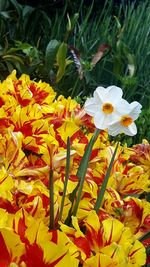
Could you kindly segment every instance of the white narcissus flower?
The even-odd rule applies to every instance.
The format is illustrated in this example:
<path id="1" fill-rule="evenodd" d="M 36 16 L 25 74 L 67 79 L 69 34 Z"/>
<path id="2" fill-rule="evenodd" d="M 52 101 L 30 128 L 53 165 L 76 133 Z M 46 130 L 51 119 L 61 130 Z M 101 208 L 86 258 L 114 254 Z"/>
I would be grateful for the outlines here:
<path id="1" fill-rule="evenodd" d="M 92 98 L 87 99 L 85 103 L 84 108 L 87 114 L 93 117 L 96 128 L 103 130 L 107 129 L 109 134 L 113 136 L 118 135 L 116 134 L 124 133 L 127 135 L 133 136 L 137 133 L 137 129 L 135 124 L 134 122 L 138 117 L 141 111 L 141 107 L 142 107 L 139 103 L 135 101 L 130 104 L 125 100 L 122 97 L 123 93 L 121 88 L 118 87 L 113 85 L 106 88 L 102 87 L 97 87 Z"/>
<path id="2" fill-rule="evenodd" d="M 108 128 L 110 123 L 118 118 L 119 114 L 117 113 L 120 111 L 121 107 L 125 105 L 126 107 L 126 101 L 122 99 L 122 95 L 123 95 L 122 89 L 116 86 L 110 86 L 106 88 L 102 87 L 97 87 L 97 88 L 94 93 L 93 97 L 86 100 L 84 107 L 85 110 L 88 115 L 93 116 L 94 120 L 94 125 L 95 123 L 96 128 L 104 130 Z"/>
<path id="3" fill-rule="evenodd" d="M 135 101 L 130 104 L 128 102 L 126 105 L 126 110 L 122 109 L 121 111 L 120 109 L 120 116 L 118 120 L 114 121 L 111 122 L 108 129 L 108 133 L 113 136 L 115 136 L 118 134 L 123 133 L 130 136 L 134 136 L 137 132 L 137 128 L 134 122 L 138 117 L 141 111 L 142 106 L 137 102 Z"/>

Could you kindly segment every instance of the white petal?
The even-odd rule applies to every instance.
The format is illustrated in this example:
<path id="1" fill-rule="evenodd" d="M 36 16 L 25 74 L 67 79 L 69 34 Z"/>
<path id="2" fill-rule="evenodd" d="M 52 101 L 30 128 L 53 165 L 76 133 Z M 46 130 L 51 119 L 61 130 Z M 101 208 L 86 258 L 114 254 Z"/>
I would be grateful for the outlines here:
<path id="1" fill-rule="evenodd" d="M 98 99 L 98 102 L 99 100 L 102 105 L 104 103 L 106 98 L 107 92 L 106 88 L 99 86 L 99 88 L 98 86 L 94 92 L 94 98 L 97 99 Z"/>
<path id="2" fill-rule="evenodd" d="M 136 101 L 132 102 L 130 105 L 131 111 L 130 112 L 130 116 L 134 119 L 132 120 L 136 120 L 139 116 L 139 115 L 141 112 L 141 108 L 142 108 L 141 104 Z"/>
<path id="3" fill-rule="evenodd" d="M 94 114 L 99 110 L 97 109 L 101 109 L 100 108 L 95 98 L 90 98 L 88 99 L 87 99 L 84 105 L 84 109 L 88 115 L 92 116 L 96 115 Z"/>
<path id="4" fill-rule="evenodd" d="M 129 114 L 131 110 L 130 104 L 129 104 L 126 100 L 122 99 L 117 103 L 116 102 L 115 109 L 115 110 L 118 114 L 125 115 Z"/>
<path id="5" fill-rule="evenodd" d="M 134 122 L 132 124 L 127 127 L 123 127 L 125 128 L 124 131 L 125 134 L 131 136 L 133 136 L 137 134 L 137 128 Z"/>
<path id="6" fill-rule="evenodd" d="M 107 129 L 108 125 L 107 121 L 106 116 L 103 112 L 97 112 L 94 117 L 94 124 L 96 127 L 97 128 L 103 130 Z"/>
<path id="7" fill-rule="evenodd" d="M 108 129 L 108 133 L 113 136 L 115 136 L 119 134 L 120 133 L 122 133 L 122 128 L 119 121 L 117 121 L 109 125 Z"/>
<path id="8" fill-rule="evenodd" d="M 111 86 L 110 86 L 106 88 L 107 92 L 107 102 L 113 103 L 114 104 L 121 100 L 123 93 L 122 89 L 119 87 L 113 85 Z"/>
<path id="9" fill-rule="evenodd" d="M 114 123 L 113 123 L 109 125 L 108 132 L 110 135 L 115 136 L 119 134 L 123 133 L 129 136 L 133 136 L 136 135 L 137 131 L 137 128 L 134 122 L 129 126 L 127 127 L 122 126 L 119 121 Z"/>

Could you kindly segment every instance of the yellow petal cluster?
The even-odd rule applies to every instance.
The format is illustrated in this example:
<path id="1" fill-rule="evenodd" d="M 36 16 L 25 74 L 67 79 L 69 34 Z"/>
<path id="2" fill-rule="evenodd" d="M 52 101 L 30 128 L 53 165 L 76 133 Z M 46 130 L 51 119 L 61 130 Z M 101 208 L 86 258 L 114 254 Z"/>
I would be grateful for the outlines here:
<path id="1" fill-rule="evenodd" d="M 143 195 L 149 192 L 150 184 L 149 164 L 150 166 L 149 144 L 145 143 L 129 148 L 125 145 L 120 145 L 114 161 L 112 170 L 101 208 L 97 215 L 93 210 L 100 189 L 109 165 L 116 144 L 110 141 L 106 131 L 101 131 L 93 147 L 85 179 L 77 216 L 72 218 L 72 227 L 65 224 L 71 205 L 70 196 L 78 182 L 77 171 L 88 143 L 93 134 L 95 127 L 90 117 L 75 100 L 61 96 L 56 97 L 56 94 L 50 85 L 41 81 L 32 81 L 25 73 L 18 79 L 14 70 L 0 85 L 0 267 L 55 267 L 69 266 L 76 267 L 80 266 L 87 267 L 113 267 L 118 266 L 137 267 L 144 266 L 146 259 L 145 247 L 137 239 L 150 230 L 150 206 Z M 64 186 L 66 167 L 67 137 L 70 136 L 71 149 L 69 178 L 61 222 L 59 220 L 59 214 Z M 53 169 L 54 189 L 54 230 L 49 229 L 50 213 L 50 198 L 49 173 Z"/>

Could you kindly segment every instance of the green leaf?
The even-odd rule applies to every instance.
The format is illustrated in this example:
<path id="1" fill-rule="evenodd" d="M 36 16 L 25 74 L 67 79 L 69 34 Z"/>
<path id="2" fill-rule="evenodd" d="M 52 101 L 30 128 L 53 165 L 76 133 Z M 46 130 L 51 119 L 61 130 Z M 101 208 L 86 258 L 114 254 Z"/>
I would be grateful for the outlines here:
<path id="1" fill-rule="evenodd" d="M 121 24 L 119 20 L 116 16 L 114 16 L 115 22 L 116 20 L 117 29 L 120 30 L 121 28 Z"/>
<path id="2" fill-rule="evenodd" d="M 75 13 L 73 17 L 70 19 L 69 14 L 67 14 L 68 23 L 67 24 L 65 37 L 64 38 L 65 42 L 66 42 L 69 36 L 69 35 L 74 28 L 76 23 L 77 23 L 77 21 L 79 17 L 79 13 Z"/>
<path id="3" fill-rule="evenodd" d="M 126 66 L 128 66 L 129 74 L 131 77 L 135 74 L 136 67 L 135 60 L 135 56 L 133 54 L 129 53 L 127 53 L 126 56 L 128 61 L 128 65 Z"/>
<path id="4" fill-rule="evenodd" d="M 94 208 L 96 212 L 98 212 L 100 207 L 102 203 L 102 202 L 105 192 L 107 185 L 110 175 L 112 168 L 116 153 L 118 148 L 119 142 L 118 142 L 115 149 L 109 165 L 108 169 L 103 182 L 101 188 L 101 189 L 98 196 L 96 203 Z"/>
<path id="5" fill-rule="evenodd" d="M 9 0 L 13 5 L 14 6 L 18 13 L 18 15 L 21 15 L 22 7 L 16 0 Z"/>
<path id="6" fill-rule="evenodd" d="M 25 17 L 30 15 L 30 14 L 36 9 L 30 6 L 26 5 L 23 7 L 22 14 L 23 19 L 25 19 Z"/>
<path id="7" fill-rule="evenodd" d="M 57 40 L 53 39 L 55 40 L 51 40 L 48 44 L 46 48 L 45 61 L 45 66 L 48 71 L 50 71 L 52 68 L 55 61 L 57 52 L 60 44 Z"/>
<path id="8" fill-rule="evenodd" d="M 140 243 L 141 242 L 149 238 L 150 238 L 150 231 L 148 232 L 139 238 Z"/>
<path id="9" fill-rule="evenodd" d="M 50 193 L 49 191 L 50 195 L 50 223 L 49 228 L 50 230 L 54 229 L 54 186 L 53 175 L 53 171 L 51 168 L 49 178 L 49 189 Z"/>
<path id="10" fill-rule="evenodd" d="M 21 63 L 22 64 L 24 64 L 23 59 L 22 61 L 21 57 L 14 55 L 6 55 L 2 57 L 4 59 L 10 61 L 8 60 L 13 61 L 17 61 Z"/>
<path id="11" fill-rule="evenodd" d="M 1 0 L 0 3 L 0 11 L 6 10 L 8 6 L 8 0 Z"/>
<path id="12" fill-rule="evenodd" d="M 79 182 L 77 187 L 78 189 L 77 197 L 76 200 L 72 214 L 73 214 L 75 217 L 78 209 L 78 208 L 81 197 L 83 186 L 85 178 L 86 173 L 87 171 L 88 165 L 92 150 L 94 144 L 101 130 L 97 129 L 91 139 L 89 143 L 88 144 L 82 159 L 79 166 L 77 173 L 78 174 L 76 174 L 79 179 Z M 76 188 L 75 190 L 77 190 Z"/>
<path id="13" fill-rule="evenodd" d="M 67 48 L 67 44 L 63 42 L 60 46 L 58 50 L 56 58 L 57 58 L 58 71 L 56 77 L 56 82 L 60 82 L 59 81 L 63 76 L 65 72 L 66 64 L 66 60 Z"/>
<path id="14" fill-rule="evenodd" d="M 146 196 L 146 199 L 149 203 L 150 201 L 150 192 L 148 192 Z"/>
<path id="15" fill-rule="evenodd" d="M 33 48 L 30 44 L 26 43 L 22 43 L 17 41 L 15 43 L 16 47 L 13 47 L 8 50 L 7 53 L 13 53 L 17 51 L 23 51 L 24 53 L 24 49 L 25 50 Z"/>
<path id="16" fill-rule="evenodd" d="M 64 187 L 63 194 L 62 198 L 60 211 L 59 214 L 59 221 L 61 221 L 61 219 L 63 211 L 64 204 L 67 188 L 67 186 L 69 178 L 70 162 L 70 139 L 68 136 L 67 141 L 67 151 L 66 166 L 65 178 Z"/>
<path id="17" fill-rule="evenodd" d="M 9 12 L 5 11 L 1 11 L 0 13 L 0 17 L 1 16 L 4 18 L 9 19 L 10 17 L 10 16 Z"/>

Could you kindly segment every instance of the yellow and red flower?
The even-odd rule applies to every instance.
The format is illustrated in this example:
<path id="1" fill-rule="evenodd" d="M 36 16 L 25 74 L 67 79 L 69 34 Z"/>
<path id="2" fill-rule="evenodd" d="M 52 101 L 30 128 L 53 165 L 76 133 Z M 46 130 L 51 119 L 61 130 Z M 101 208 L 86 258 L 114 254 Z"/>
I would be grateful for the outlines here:
<path id="1" fill-rule="evenodd" d="M 75 100 L 61 96 L 57 97 L 51 86 L 41 81 L 37 82 L 31 81 L 29 76 L 23 74 L 20 78 L 16 77 L 15 70 L 6 80 L 0 83 L 0 243 L 0 267 L 45 267 L 62 266 L 105 267 L 116 266 L 139 267 L 144 264 L 146 255 L 144 247 L 137 239 L 150 230 L 150 204 L 144 199 L 138 199 L 139 194 L 149 191 L 150 186 L 149 171 L 149 144 L 145 143 L 129 148 L 120 144 L 114 161 L 112 170 L 101 208 L 97 214 L 93 211 L 95 203 L 106 173 L 116 144 L 109 141 L 107 131 L 101 131 L 93 147 L 84 183 L 77 216 L 72 218 L 72 227 L 65 224 L 71 205 L 71 195 L 78 183 L 77 171 L 81 160 L 94 131 L 93 119 L 86 113 Z M 64 207 L 61 222 L 58 221 L 65 180 L 66 165 L 67 141 L 68 135 L 70 138 L 71 150 L 69 179 L 64 203 Z M 53 170 L 54 206 L 54 230 L 49 230 L 50 211 L 49 182 L 49 169 Z M 58 230 L 59 224 L 62 231 Z"/>

